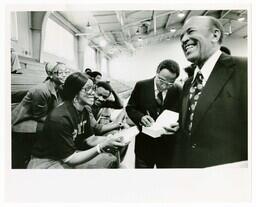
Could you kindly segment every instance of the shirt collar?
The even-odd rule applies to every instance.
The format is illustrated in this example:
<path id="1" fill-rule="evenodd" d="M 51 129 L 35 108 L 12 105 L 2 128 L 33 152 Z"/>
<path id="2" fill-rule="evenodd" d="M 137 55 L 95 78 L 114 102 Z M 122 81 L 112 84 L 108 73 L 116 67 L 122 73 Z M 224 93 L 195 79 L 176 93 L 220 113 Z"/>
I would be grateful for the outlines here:
<path id="1" fill-rule="evenodd" d="M 155 97 L 157 97 L 157 95 L 160 91 L 157 89 L 156 82 L 156 78 L 157 78 L 155 75 L 154 82 L 154 87 Z M 163 99 L 164 100 L 167 93 L 167 90 L 163 90 L 165 91 L 162 91 Z"/>
<path id="2" fill-rule="evenodd" d="M 195 78 L 197 73 L 199 72 L 197 71 L 201 71 L 201 73 L 202 73 L 204 82 L 206 82 L 208 79 L 215 65 L 221 54 L 221 51 L 219 50 L 217 50 L 205 63 L 201 69 L 201 70 L 197 67 L 196 68 L 194 74 L 193 79 L 192 83 L 193 82 Z"/>

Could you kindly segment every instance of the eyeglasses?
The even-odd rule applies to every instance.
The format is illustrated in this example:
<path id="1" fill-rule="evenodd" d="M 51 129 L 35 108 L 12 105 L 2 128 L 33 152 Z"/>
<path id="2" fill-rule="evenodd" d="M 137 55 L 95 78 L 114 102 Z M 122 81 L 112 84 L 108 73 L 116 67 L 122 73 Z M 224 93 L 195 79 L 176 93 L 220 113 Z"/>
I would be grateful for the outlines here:
<path id="1" fill-rule="evenodd" d="M 57 76 L 62 75 L 69 75 L 70 73 L 70 71 L 55 71 L 57 72 L 53 72 L 53 74 L 57 74 Z"/>
<path id="2" fill-rule="evenodd" d="M 174 84 L 174 82 L 171 83 L 163 79 L 158 75 L 156 76 L 157 78 L 161 83 L 162 84 L 164 84 L 168 86 L 169 87 L 173 86 Z"/>
<path id="3" fill-rule="evenodd" d="M 94 85 L 90 85 L 92 86 L 88 86 L 81 89 L 81 91 L 86 93 L 89 94 L 89 92 L 94 92 L 96 88 L 96 86 Z"/>

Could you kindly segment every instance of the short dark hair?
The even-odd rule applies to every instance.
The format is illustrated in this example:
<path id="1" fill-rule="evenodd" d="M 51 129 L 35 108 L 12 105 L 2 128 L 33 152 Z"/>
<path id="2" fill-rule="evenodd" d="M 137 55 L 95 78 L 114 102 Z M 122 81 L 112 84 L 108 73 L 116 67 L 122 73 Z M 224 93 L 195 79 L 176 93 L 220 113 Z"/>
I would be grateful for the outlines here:
<path id="1" fill-rule="evenodd" d="M 180 73 L 180 69 L 178 63 L 173 60 L 169 59 L 163 61 L 158 65 L 157 69 L 157 73 L 159 73 L 162 69 L 166 69 L 170 71 L 171 73 L 175 73 L 177 76 L 175 77 L 178 77 Z"/>
<path id="2" fill-rule="evenodd" d="M 87 68 L 83 71 L 86 72 L 84 73 L 91 72 L 93 71 L 89 68 Z"/>
<path id="3" fill-rule="evenodd" d="M 90 75 L 93 79 L 94 78 L 98 75 L 102 76 L 102 74 L 101 73 L 97 71 L 94 71 L 90 73 Z"/>
<path id="4" fill-rule="evenodd" d="M 65 81 L 63 88 L 63 99 L 68 101 L 72 101 L 74 98 L 79 92 L 86 83 L 88 80 L 88 79 L 83 73 L 79 72 L 75 72 L 68 76 L 66 80 Z"/>
<path id="5" fill-rule="evenodd" d="M 96 84 L 97 87 L 102 87 L 106 90 L 110 91 L 111 93 L 112 89 L 109 83 L 108 83 L 104 81 L 100 81 L 97 83 Z"/>

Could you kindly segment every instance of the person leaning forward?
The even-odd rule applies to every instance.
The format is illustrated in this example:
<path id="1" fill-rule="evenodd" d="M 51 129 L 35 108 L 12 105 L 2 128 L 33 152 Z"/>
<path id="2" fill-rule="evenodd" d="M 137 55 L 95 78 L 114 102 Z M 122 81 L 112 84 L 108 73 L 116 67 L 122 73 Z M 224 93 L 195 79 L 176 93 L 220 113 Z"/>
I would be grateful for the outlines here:
<path id="1" fill-rule="evenodd" d="M 133 90 L 127 105 L 126 110 L 129 117 L 138 127 L 141 131 L 142 126 L 151 126 L 152 124 L 164 109 L 168 109 L 174 111 L 178 111 L 178 102 L 180 91 L 180 89 L 173 83 L 179 75 L 179 66 L 174 60 L 164 60 L 159 65 L 156 72 L 156 76 L 153 78 L 137 82 Z M 154 168 L 155 165 L 158 168 L 164 168 L 171 167 L 171 160 L 172 158 L 170 154 L 174 145 L 174 136 L 164 136 L 157 138 L 153 138 L 140 132 L 136 137 L 135 144 L 135 168 Z M 171 127 L 166 129 L 172 134 L 179 128 L 176 124 Z"/>

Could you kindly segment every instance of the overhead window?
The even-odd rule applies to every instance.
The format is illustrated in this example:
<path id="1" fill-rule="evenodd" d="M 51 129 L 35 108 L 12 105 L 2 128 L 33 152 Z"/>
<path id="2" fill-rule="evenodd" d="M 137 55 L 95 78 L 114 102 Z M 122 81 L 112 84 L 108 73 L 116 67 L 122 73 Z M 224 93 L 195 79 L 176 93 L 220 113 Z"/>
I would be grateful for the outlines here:
<path id="1" fill-rule="evenodd" d="M 107 65 L 108 63 L 106 57 L 103 55 L 101 55 L 101 72 L 106 75 L 108 74 L 108 69 L 107 68 L 108 66 Z"/>
<path id="2" fill-rule="evenodd" d="M 97 69 L 96 68 L 96 53 L 94 49 L 88 46 L 86 46 L 84 56 L 84 70 L 87 67 L 91 68 L 93 70 Z"/>
<path id="3" fill-rule="evenodd" d="M 44 46 L 44 52 L 46 52 L 55 55 L 59 57 L 64 58 L 70 61 L 74 61 L 74 36 L 68 31 L 51 19 L 49 18 L 46 25 L 45 35 Z"/>
<path id="4" fill-rule="evenodd" d="M 17 20 L 17 16 L 16 12 L 11 12 L 11 40 L 13 40 L 17 41 L 18 39 L 18 29 Z"/>

